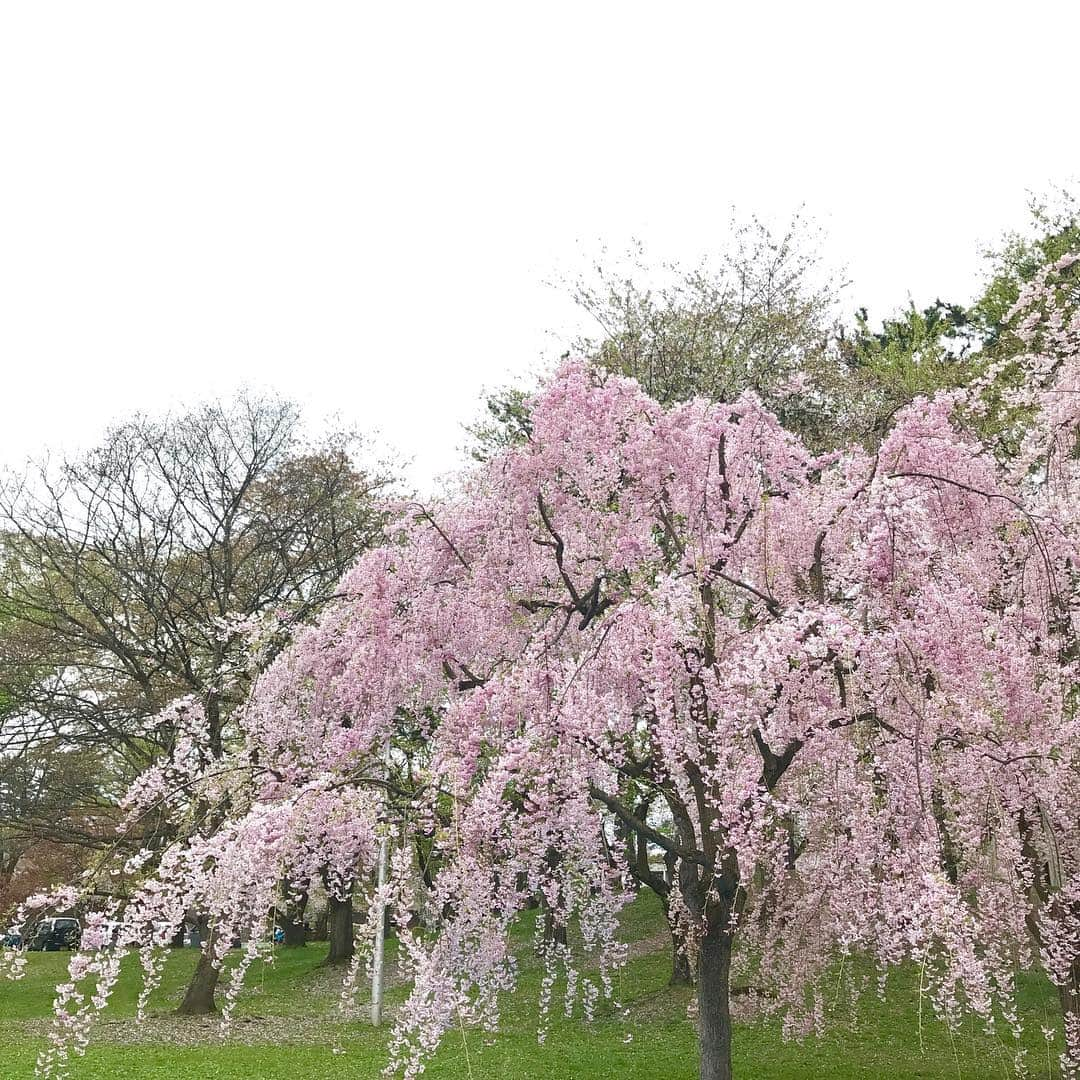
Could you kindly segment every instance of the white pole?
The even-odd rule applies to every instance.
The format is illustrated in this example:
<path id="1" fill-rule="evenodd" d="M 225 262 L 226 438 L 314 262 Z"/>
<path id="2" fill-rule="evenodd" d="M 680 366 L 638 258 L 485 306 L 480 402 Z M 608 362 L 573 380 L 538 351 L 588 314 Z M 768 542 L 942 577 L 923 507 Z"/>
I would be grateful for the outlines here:
<path id="1" fill-rule="evenodd" d="M 373 1026 L 380 1026 L 383 994 L 385 918 L 385 904 L 382 897 L 382 891 L 386 882 L 387 870 L 388 838 L 385 834 L 380 838 L 377 879 L 376 922 L 376 931 L 373 960 L 371 1019 Z"/>
<path id="2" fill-rule="evenodd" d="M 380 838 L 377 875 L 376 912 L 376 932 L 373 957 L 371 1019 L 373 1026 L 379 1026 L 381 1022 L 384 976 L 384 954 L 386 907 L 383 896 L 384 887 L 386 883 L 389 837 L 385 830 Z M 389 779 L 390 767 L 390 743 L 388 738 L 383 753 L 386 775 Z"/>

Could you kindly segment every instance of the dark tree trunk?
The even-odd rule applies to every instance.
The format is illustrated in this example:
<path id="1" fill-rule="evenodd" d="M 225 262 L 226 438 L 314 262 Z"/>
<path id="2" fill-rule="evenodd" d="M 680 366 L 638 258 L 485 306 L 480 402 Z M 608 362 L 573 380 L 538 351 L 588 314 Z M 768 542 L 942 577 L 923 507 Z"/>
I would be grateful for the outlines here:
<path id="1" fill-rule="evenodd" d="M 556 923 L 553 912 L 545 904 L 544 923 L 544 941 L 563 946 L 568 946 L 567 926 L 562 923 Z"/>
<path id="2" fill-rule="evenodd" d="M 340 900 L 331 893 L 328 897 L 328 927 L 330 947 L 326 963 L 331 964 L 344 963 L 351 959 L 355 951 L 353 927 L 353 908 L 351 896 L 344 900 Z"/>
<path id="3" fill-rule="evenodd" d="M 672 973 L 669 982 L 669 986 L 689 986 L 693 984 L 693 970 L 685 946 L 685 939 L 683 933 L 673 924 L 669 923 L 672 941 L 672 954 L 673 958 Z"/>
<path id="4" fill-rule="evenodd" d="M 732 1036 L 729 989 L 732 938 L 725 928 L 727 919 L 720 920 L 711 917 L 701 943 L 698 966 L 698 988 L 700 1080 L 732 1080 L 731 1056 Z"/>
<path id="5" fill-rule="evenodd" d="M 206 937 L 198 962 L 183 999 L 176 1011 L 177 1015 L 193 1016 L 213 1014 L 216 1010 L 215 993 L 219 972 L 211 962 L 215 938 L 214 932 L 210 932 Z M 205 931 L 205 922 L 200 921 L 200 930 Z"/>
<path id="6" fill-rule="evenodd" d="M 283 935 L 281 944 L 286 948 L 298 948 L 306 946 L 306 933 L 302 919 L 287 919 L 282 927 Z"/>
<path id="7" fill-rule="evenodd" d="M 535 893 L 530 893 L 524 903 L 524 910 L 534 910 L 540 906 L 540 897 Z M 516 876 L 516 884 L 519 891 L 524 891 L 527 886 L 528 882 L 526 874 L 521 873 Z"/>
<path id="8" fill-rule="evenodd" d="M 304 923 L 304 918 L 308 897 L 305 891 L 296 902 L 288 901 L 284 910 L 279 914 L 283 934 L 282 945 L 287 948 L 303 947 L 306 942 L 306 933 Z"/>
<path id="9" fill-rule="evenodd" d="M 541 904 L 544 910 L 544 941 L 565 947 L 568 943 L 566 924 L 562 923 L 557 923 L 551 906 L 545 898 L 541 897 Z M 555 848 L 549 848 L 546 857 L 547 864 L 553 875 L 562 861 L 562 855 Z"/>

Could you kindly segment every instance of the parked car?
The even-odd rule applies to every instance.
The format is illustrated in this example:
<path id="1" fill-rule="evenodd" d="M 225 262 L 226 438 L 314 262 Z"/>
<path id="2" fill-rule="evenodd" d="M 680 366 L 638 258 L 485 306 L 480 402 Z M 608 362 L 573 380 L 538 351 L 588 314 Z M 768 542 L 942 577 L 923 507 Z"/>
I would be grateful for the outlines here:
<path id="1" fill-rule="evenodd" d="M 70 917 L 57 917 L 40 920 L 31 930 L 27 940 L 27 948 L 31 951 L 51 951 L 70 950 L 78 948 L 81 937 L 81 925 L 77 919 Z"/>
<path id="2" fill-rule="evenodd" d="M 24 939 L 20 929 L 15 927 L 9 927 L 3 934 L 0 942 L 3 946 L 11 948 L 20 948 Z"/>

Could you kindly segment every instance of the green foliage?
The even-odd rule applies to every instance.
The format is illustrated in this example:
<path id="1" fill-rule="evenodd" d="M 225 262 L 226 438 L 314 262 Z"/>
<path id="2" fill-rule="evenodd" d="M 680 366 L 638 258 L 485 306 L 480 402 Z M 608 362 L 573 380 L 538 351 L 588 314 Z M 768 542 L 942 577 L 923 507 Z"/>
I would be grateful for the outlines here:
<path id="1" fill-rule="evenodd" d="M 994 365 L 994 380 L 982 391 L 987 412 L 978 429 L 1002 460 L 1015 455 L 1031 420 L 1031 408 L 1008 403 L 1008 392 L 1024 388 L 1030 376 L 1019 358 L 1031 348 L 1016 333 L 1009 315 L 1021 292 L 1042 270 L 1067 255 L 1080 255 L 1080 194 L 1062 190 L 1055 205 L 1035 202 L 1031 208 L 1033 232 L 1030 236 L 1008 235 L 999 248 L 987 254 L 991 272 L 983 292 L 968 312 L 973 326 L 977 327 L 983 338 L 982 362 Z M 1067 315 L 1080 309 L 1080 264 L 1075 264 L 1057 278 L 1057 292 L 1062 311 Z"/>
<path id="2" fill-rule="evenodd" d="M 845 401 L 850 433 L 872 447 L 881 441 L 894 415 L 918 396 L 931 396 L 938 392 L 968 385 L 982 370 L 986 360 L 980 351 L 981 339 L 964 307 L 939 300 L 920 310 L 913 305 L 883 320 L 880 329 L 872 329 L 866 308 L 858 310 L 853 331 L 840 334 L 838 345 L 846 370 L 846 378 L 838 393 Z"/>
<path id="3" fill-rule="evenodd" d="M 1080 253 L 1080 194 L 1063 189 L 1058 195 L 1056 202 L 1036 201 L 1030 207 L 1033 235 L 1010 234 L 1003 239 L 999 247 L 986 252 L 990 273 L 983 292 L 970 309 L 970 319 L 984 336 L 986 351 L 995 358 L 1012 356 L 1019 347 L 1017 339 L 1006 330 L 1007 313 L 1015 303 L 1023 286 L 1032 280 L 1042 267 L 1070 253 Z"/>
<path id="4" fill-rule="evenodd" d="M 485 401 L 485 416 L 466 428 L 472 440 L 469 453 L 477 461 L 486 461 L 503 450 L 527 440 L 531 433 L 530 406 L 530 394 L 518 387 L 504 387 L 489 394 Z"/>

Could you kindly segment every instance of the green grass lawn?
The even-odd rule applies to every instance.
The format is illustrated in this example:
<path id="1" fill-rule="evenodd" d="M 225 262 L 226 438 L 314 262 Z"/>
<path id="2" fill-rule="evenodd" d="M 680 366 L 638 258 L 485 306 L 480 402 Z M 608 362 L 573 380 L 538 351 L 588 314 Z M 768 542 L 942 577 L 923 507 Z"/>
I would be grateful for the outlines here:
<path id="1" fill-rule="evenodd" d="M 142 1028 L 133 1020 L 138 987 L 136 963 L 127 970 L 84 1058 L 75 1062 L 74 1078 L 90 1080 L 195 1080 L 377 1078 L 385 1062 L 386 1028 L 377 1031 L 360 1021 L 344 1023 L 336 1016 L 337 988 L 321 963 L 325 947 L 313 944 L 301 950 L 280 950 L 273 964 L 254 968 L 240 1005 L 234 1034 L 221 1041 L 214 1021 L 183 1021 L 167 1017 L 195 961 L 191 950 L 170 955 L 162 988 L 151 1001 L 152 1020 Z M 451 1033 L 424 1077 L 442 1080 L 695 1080 L 695 1034 L 686 1014 L 688 991 L 668 988 L 669 960 L 666 947 L 654 953 L 639 947 L 617 984 L 620 999 L 631 1011 L 628 1019 L 605 1015 L 590 1025 L 555 1012 L 546 1046 L 536 1040 L 538 975 L 535 965 L 524 962 L 520 991 L 504 1009 L 504 1028 L 496 1038 L 474 1030 Z M 735 1070 L 743 1080 L 874 1078 L 1007 1078 L 1015 1076 L 1011 1038 L 984 1035 L 981 1024 L 968 1021 L 963 1031 L 952 1036 L 924 1004 L 920 1039 L 916 977 L 903 974 L 891 978 L 885 1002 L 871 996 L 861 1002 L 856 1023 L 838 1026 L 825 1038 L 796 1043 L 782 1041 L 775 1025 L 741 1026 L 736 1033 Z M 31 1078 L 43 1019 L 49 1016 L 53 985 L 66 975 L 67 954 L 32 954 L 27 976 L 18 983 L 0 982 L 0 1080 Z M 1050 1050 L 1056 1062 L 1050 1070 L 1041 1024 L 1057 1027 L 1055 994 L 1045 981 L 1032 977 L 1021 983 L 1021 1009 L 1028 1026 L 1029 1071 L 1033 1077 L 1056 1077 L 1057 1044 Z M 663 943 L 661 915 L 651 897 L 643 897 L 628 909 L 624 926 L 627 939 Z M 388 994 L 391 1007 L 402 999 L 406 989 L 397 986 Z"/>

